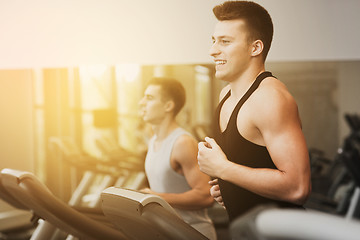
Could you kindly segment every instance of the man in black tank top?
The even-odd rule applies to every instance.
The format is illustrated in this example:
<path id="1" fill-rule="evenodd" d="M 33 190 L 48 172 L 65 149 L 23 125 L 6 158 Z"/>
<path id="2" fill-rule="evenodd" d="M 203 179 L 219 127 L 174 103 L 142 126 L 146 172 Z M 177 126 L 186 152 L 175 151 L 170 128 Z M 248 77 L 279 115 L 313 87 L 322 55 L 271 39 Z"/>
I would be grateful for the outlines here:
<path id="1" fill-rule="evenodd" d="M 198 162 L 201 170 L 215 179 L 209 182 L 212 186 L 211 193 L 215 200 L 224 206 L 228 213 L 230 221 L 259 205 L 266 204 L 275 204 L 280 207 L 298 208 L 303 205 L 311 191 L 310 172 L 310 167 L 306 143 L 301 128 L 301 123 L 296 103 L 284 85 L 269 72 L 265 71 L 265 60 L 271 45 L 273 30 L 271 17 L 265 9 L 256 3 L 244 1 L 228 1 L 215 7 L 213 11 L 218 20 L 213 36 L 213 44 L 209 54 L 214 58 L 216 69 L 215 77 L 229 83 L 220 93 L 220 101 L 216 111 L 214 125 L 214 138 L 205 137 L 205 142 L 199 143 Z"/>

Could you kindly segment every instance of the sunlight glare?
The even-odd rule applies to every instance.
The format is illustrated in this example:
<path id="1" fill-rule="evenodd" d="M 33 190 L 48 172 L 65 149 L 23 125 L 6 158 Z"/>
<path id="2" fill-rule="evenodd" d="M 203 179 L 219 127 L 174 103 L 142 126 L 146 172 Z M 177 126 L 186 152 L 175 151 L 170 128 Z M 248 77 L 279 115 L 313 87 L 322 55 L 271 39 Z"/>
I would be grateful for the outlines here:
<path id="1" fill-rule="evenodd" d="M 123 80 L 127 82 L 134 82 L 137 78 L 140 72 L 140 65 L 138 64 L 120 64 L 116 66 L 116 74 L 117 78 Z"/>

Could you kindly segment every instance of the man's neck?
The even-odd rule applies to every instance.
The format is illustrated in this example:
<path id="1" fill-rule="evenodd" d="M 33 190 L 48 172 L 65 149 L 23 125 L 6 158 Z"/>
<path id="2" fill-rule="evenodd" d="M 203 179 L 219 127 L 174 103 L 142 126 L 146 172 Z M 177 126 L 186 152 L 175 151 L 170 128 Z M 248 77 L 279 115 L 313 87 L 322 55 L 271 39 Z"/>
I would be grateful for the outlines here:
<path id="1" fill-rule="evenodd" d="M 231 90 L 231 95 L 236 99 L 240 99 L 243 95 L 248 89 L 256 79 L 259 74 L 265 71 L 265 69 L 263 65 L 256 68 L 249 68 L 240 76 L 236 79 L 236 80 L 229 83 Z"/>
<path id="2" fill-rule="evenodd" d="M 167 118 L 159 124 L 151 126 L 153 127 L 154 135 L 155 133 L 156 137 L 157 141 L 161 141 L 167 137 L 172 131 L 178 127 L 178 125 L 174 118 L 170 118 L 172 119 Z"/>

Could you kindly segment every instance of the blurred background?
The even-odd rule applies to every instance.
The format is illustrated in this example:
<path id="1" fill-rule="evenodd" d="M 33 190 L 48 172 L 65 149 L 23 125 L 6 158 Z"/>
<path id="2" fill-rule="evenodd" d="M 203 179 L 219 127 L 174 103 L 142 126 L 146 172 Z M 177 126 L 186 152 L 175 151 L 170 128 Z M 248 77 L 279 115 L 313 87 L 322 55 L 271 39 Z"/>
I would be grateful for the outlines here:
<path id="1" fill-rule="evenodd" d="M 222 1 L 215 0 L 160 0 L 146 1 L 104 0 L 50 1 L 0 0 L 0 168 L 12 168 L 34 172 L 57 196 L 67 201 L 79 180 L 79 175 L 71 175 L 71 166 L 76 166 L 79 156 L 102 162 L 120 161 L 133 157 L 138 171 L 146 151 L 146 144 L 152 133 L 138 116 L 138 103 L 143 94 L 146 81 L 155 76 L 168 76 L 180 80 L 186 88 L 187 101 L 178 118 L 179 122 L 200 140 L 208 134 L 213 112 L 218 101 L 218 93 L 225 83 L 214 78 L 214 65 L 208 53 L 215 20 L 211 9 Z M 285 83 L 297 101 L 309 150 L 327 161 L 320 168 L 329 167 L 338 154 L 337 150 L 351 131 L 344 118 L 344 114 L 360 114 L 360 47 L 359 14 L 360 2 L 356 0 L 306 0 L 302 1 L 256 0 L 271 13 L 275 28 L 273 44 L 268 57 L 267 69 Z M 0 212 L 10 211 L 11 207 L 5 203 L 0 203 Z M 83 161 L 85 165 L 95 163 Z"/>

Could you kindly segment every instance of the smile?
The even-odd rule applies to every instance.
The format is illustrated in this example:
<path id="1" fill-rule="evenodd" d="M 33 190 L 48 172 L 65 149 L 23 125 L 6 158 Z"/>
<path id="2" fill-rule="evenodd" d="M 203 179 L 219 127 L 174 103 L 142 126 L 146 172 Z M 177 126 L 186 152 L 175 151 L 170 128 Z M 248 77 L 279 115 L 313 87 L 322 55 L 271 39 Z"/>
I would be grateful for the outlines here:
<path id="1" fill-rule="evenodd" d="M 223 65 L 228 61 L 224 60 L 215 60 L 215 64 L 218 65 Z"/>

